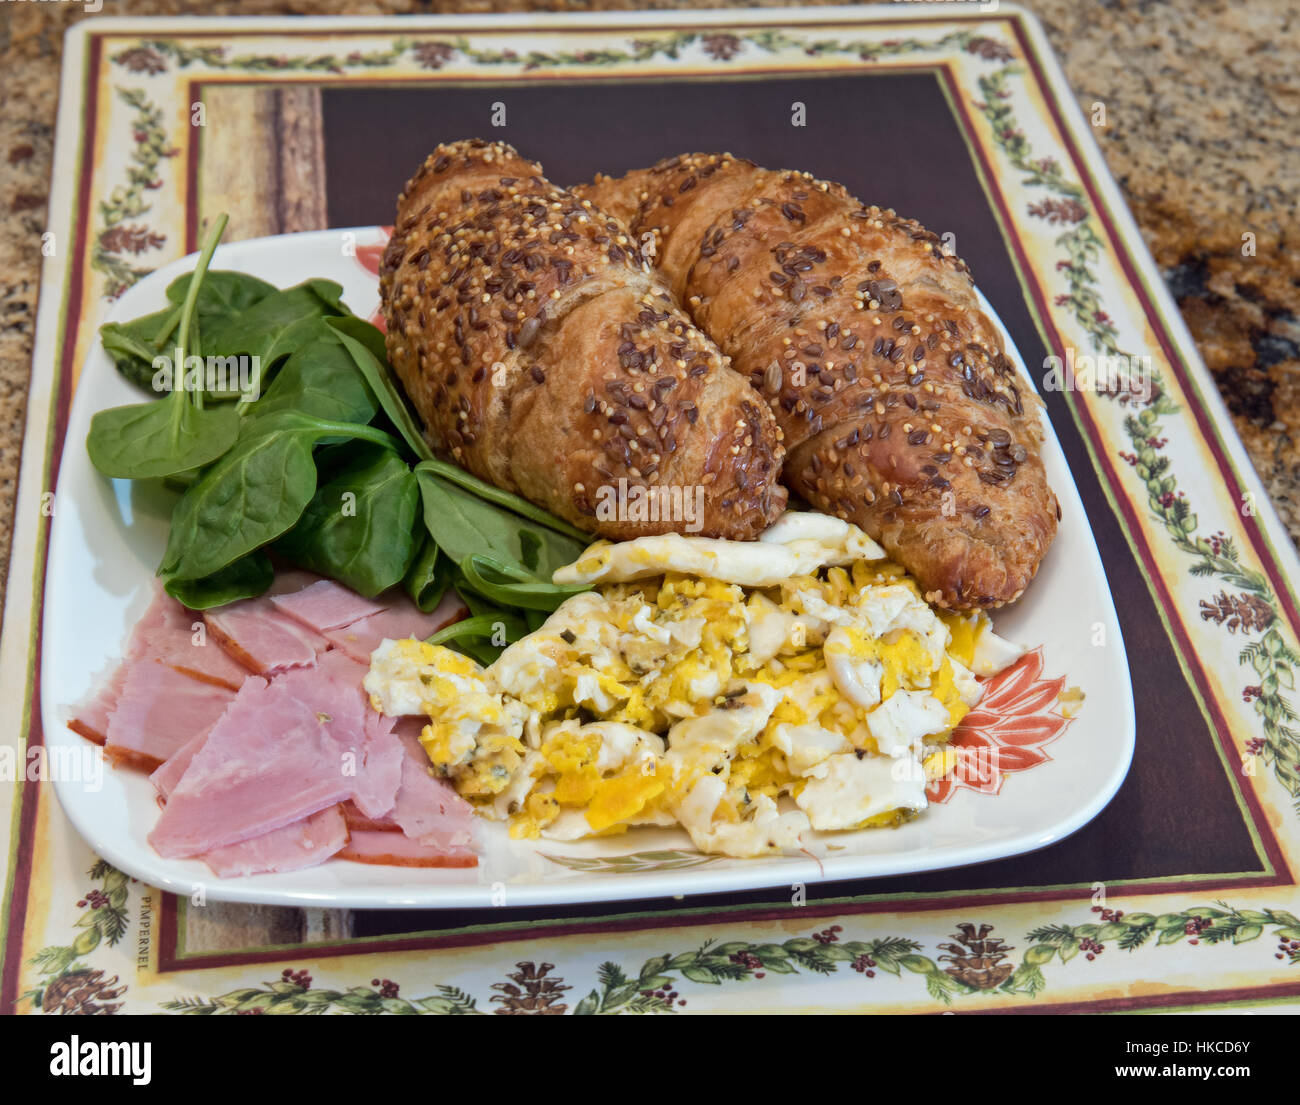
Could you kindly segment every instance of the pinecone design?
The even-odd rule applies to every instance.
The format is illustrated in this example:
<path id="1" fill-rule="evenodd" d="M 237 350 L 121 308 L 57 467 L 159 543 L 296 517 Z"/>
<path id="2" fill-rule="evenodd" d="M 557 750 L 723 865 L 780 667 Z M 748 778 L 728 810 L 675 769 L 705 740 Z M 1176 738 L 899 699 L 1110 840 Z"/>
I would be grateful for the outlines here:
<path id="1" fill-rule="evenodd" d="M 83 969 L 64 974 L 51 981 L 44 991 L 41 1004 L 42 1012 L 49 1014 L 110 1015 L 122 1007 L 122 1003 L 114 1003 L 113 999 L 118 998 L 126 992 L 127 986 L 118 986 L 118 975 L 106 980 L 102 970 Z"/>
<path id="2" fill-rule="evenodd" d="M 1230 633 L 1240 630 L 1245 633 L 1267 629 L 1276 616 L 1269 603 L 1259 596 L 1242 592 L 1234 595 L 1221 591 L 1209 601 L 1201 600 L 1200 605 L 1202 619 L 1226 626 Z"/>
<path id="3" fill-rule="evenodd" d="M 567 1010 L 567 1005 L 558 1001 L 561 995 L 572 988 L 563 984 L 562 978 L 549 978 L 545 976 L 555 968 L 553 964 L 542 962 L 539 966 L 528 961 L 516 963 L 518 971 L 506 975 L 512 982 L 493 983 L 492 988 L 502 992 L 490 998 L 491 1002 L 499 1002 L 504 1006 L 493 1011 L 499 1015 L 563 1015 Z"/>
<path id="4" fill-rule="evenodd" d="M 980 925 L 978 931 L 970 923 L 960 923 L 958 927 L 961 935 L 954 934 L 953 939 L 959 942 L 938 945 L 941 949 L 952 954 L 938 956 L 940 962 L 948 961 L 952 964 L 944 971 L 958 981 L 980 990 L 991 990 L 1002 984 L 1014 970 L 1013 964 L 1004 962 L 1006 955 L 1015 947 L 1006 945 L 1001 938 L 989 936 L 994 926 L 986 924 Z"/>

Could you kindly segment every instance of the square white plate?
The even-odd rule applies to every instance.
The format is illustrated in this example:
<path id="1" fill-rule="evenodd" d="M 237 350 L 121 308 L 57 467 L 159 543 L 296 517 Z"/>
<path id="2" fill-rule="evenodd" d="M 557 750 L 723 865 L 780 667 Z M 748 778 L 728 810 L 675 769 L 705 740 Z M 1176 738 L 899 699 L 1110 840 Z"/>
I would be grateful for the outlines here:
<path id="1" fill-rule="evenodd" d="M 898 829 L 823 835 L 821 855 L 740 860 L 698 856 L 683 831 L 650 829 L 574 844 L 510 841 L 501 824 L 480 821 L 483 850 L 478 868 L 448 870 L 377 867 L 338 860 L 293 873 L 217 879 L 201 861 L 163 860 L 146 840 L 159 812 L 153 788 L 143 774 L 106 768 L 94 779 L 56 778 L 55 791 L 74 826 L 101 857 L 152 886 L 188 895 L 201 888 L 210 899 L 345 908 L 449 908 L 542 905 L 694 894 L 917 872 L 982 862 L 1028 852 L 1062 839 L 1096 816 L 1120 787 L 1133 754 L 1135 723 L 1127 659 L 1102 564 L 1064 455 L 1049 425 L 1043 453 L 1048 478 L 1060 501 L 1062 519 L 1057 539 L 1023 600 L 995 617 L 999 634 L 1042 651 L 1043 672 L 1084 690 L 1084 706 L 1031 770 L 1007 775 L 996 794 L 962 789 Z M 43 735 L 51 755 L 81 755 L 89 744 L 65 726 L 70 712 L 117 664 L 127 635 L 150 601 L 152 576 L 164 548 L 172 499 L 162 492 L 101 477 L 91 464 L 83 445 L 92 414 L 102 408 L 141 400 L 97 345 L 83 369 L 72 407 L 57 491 L 45 596 L 41 696 Z M 372 257 L 386 235 L 375 227 L 264 238 L 219 247 L 212 267 L 248 272 L 283 288 L 315 276 L 336 280 L 352 310 L 367 318 L 378 304 L 377 279 L 359 258 Z M 167 283 L 194 265 L 191 255 L 152 273 L 120 298 L 109 318 L 121 322 L 163 308 Z M 1005 327 L 1001 328 L 1008 353 L 1030 379 Z"/>

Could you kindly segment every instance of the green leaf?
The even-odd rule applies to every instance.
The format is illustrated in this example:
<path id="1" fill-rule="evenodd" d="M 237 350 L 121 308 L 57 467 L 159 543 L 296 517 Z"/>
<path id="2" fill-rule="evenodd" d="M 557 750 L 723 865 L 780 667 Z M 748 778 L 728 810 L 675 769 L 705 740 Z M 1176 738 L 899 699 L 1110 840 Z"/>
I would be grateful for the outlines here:
<path id="1" fill-rule="evenodd" d="M 1255 923 L 1243 924 L 1235 930 L 1232 937 L 1234 944 L 1239 944 L 1256 939 L 1263 933 L 1263 926 Z"/>
<path id="2" fill-rule="evenodd" d="M 183 473 L 215 461 L 232 447 L 239 433 L 239 417 L 231 406 L 216 406 L 201 410 L 196 409 L 183 391 L 176 391 L 165 401 L 122 406 L 99 411 L 92 418 L 87 441 L 87 451 L 92 462 L 102 474 L 111 478 L 134 479 L 157 478 Z"/>
<path id="3" fill-rule="evenodd" d="M 457 466 L 434 459 L 422 462 L 419 467 L 447 480 L 483 499 L 522 517 L 570 538 L 581 544 L 580 552 L 596 539 L 594 535 L 578 528 L 553 515 L 520 496 L 503 490 L 470 474 Z"/>
<path id="4" fill-rule="evenodd" d="M 269 419 L 285 413 L 294 413 L 343 422 L 369 423 L 379 409 L 369 387 L 350 355 L 332 336 L 327 335 L 296 350 L 283 365 L 261 398 L 247 412 L 246 421 Z"/>
<path id="5" fill-rule="evenodd" d="M 215 318 L 205 328 L 205 341 L 210 350 L 219 350 L 224 355 L 245 355 L 259 357 L 265 370 L 303 346 L 328 335 L 324 320 L 340 313 L 336 295 L 333 302 L 321 292 L 331 293 L 340 286 L 326 281 L 310 281 L 266 296 L 245 310 Z"/>
<path id="6" fill-rule="evenodd" d="M 522 607 L 529 611 L 553 611 L 568 598 L 588 590 L 590 585 L 582 584 L 559 585 L 534 579 L 521 578 L 522 573 L 512 571 L 509 566 L 500 564 L 485 556 L 470 556 L 460 563 L 460 569 L 465 583 L 477 593 L 506 606 Z"/>
<path id="7" fill-rule="evenodd" d="M 1157 942 L 1161 945 L 1170 944 L 1181 940 L 1185 935 L 1185 931 L 1183 927 L 1161 929 Z"/>
<path id="8" fill-rule="evenodd" d="M 427 639 L 430 645 L 441 645 L 471 639 L 493 638 L 492 643 L 497 647 L 504 647 L 494 639 L 500 634 L 507 643 L 513 643 L 527 634 L 527 627 L 520 619 L 503 611 L 493 614 L 478 614 L 448 625 Z"/>
<path id="9" fill-rule="evenodd" d="M 438 606 L 451 582 L 455 567 L 422 528 L 422 545 L 403 582 L 403 587 L 414 603 L 422 612 L 429 613 Z"/>
<path id="10" fill-rule="evenodd" d="M 417 519 L 420 503 L 418 485 L 407 464 L 393 451 L 368 443 L 345 447 L 349 459 L 318 489 L 296 524 L 275 545 L 277 551 L 295 563 L 341 583 L 368 598 L 402 582 L 415 554 L 413 527 Z"/>
<path id="11" fill-rule="evenodd" d="M 350 436 L 373 441 L 392 441 L 386 434 L 369 428 L 285 413 L 248 425 L 233 448 L 199 478 L 181 498 L 173 512 L 167 547 L 159 573 L 183 580 L 204 578 L 282 536 L 297 522 L 316 492 L 317 471 L 311 451 L 321 438 Z"/>
<path id="12" fill-rule="evenodd" d="M 600 1000 L 597 991 L 593 990 L 574 1007 L 574 1015 L 593 1015 L 597 1013 L 599 1009 Z"/>
<path id="13" fill-rule="evenodd" d="M 196 302 L 198 318 L 206 318 L 241 316 L 262 300 L 279 292 L 275 286 L 254 276 L 245 273 L 226 270 L 210 270 L 203 279 Z M 173 280 L 166 290 L 166 298 L 178 307 L 185 301 L 193 273 L 185 273 Z"/>
<path id="14" fill-rule="evenodd" d="M 684 977 L 697 983 L 720 984 L 721 980 L 710 968 L 697 965 L 681 967 L 681 972 Z"/>
<path id="15" fill-rule="evenodd" d="M 163 585 L 171 596 L 190 609 L 205 610 L 263 594 L 274 580 L 274 566 L 264 553 L 257 551 L 239 559 L 207 577 L 188 580 L 168 578 Z"/>
<path id="16" fill-rule="evenodd" d="M 383 339 L 376 328 L 363 320 L 348 316 L 331 320 L 328 325 L 334 330 L 366 380 L 379 404 L 413 453 L 422 460 L 433 460 L 433 454 L 403 396 L 399 391 L 382 349 Z M 374 335 L 379 335 L 378 343 Z"/>
<path id="17" fill-rule="evenodd" d="M 1031 945 L 1024 953 L 1024 962 L 1031 965 L 1040 966 L 1050 961 L 1056 953 L 1057 948 L 1048 944 Z M 1069 945 L 1077 949 L 1077 944 Z M 1061 948 L 1068 946 L 1062 943 Z"/>

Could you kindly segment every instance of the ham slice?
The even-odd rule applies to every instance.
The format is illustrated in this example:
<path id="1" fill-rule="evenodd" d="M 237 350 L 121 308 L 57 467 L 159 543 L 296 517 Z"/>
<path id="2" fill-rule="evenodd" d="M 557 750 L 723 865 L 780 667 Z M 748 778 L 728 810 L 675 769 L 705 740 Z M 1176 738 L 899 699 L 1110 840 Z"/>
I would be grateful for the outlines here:
<path id="1" fill-rule="evenodd" d="M 73 731 L 102 746 L 107 741 L 109 718 L 117 703 L 133 661 L 152 660 L 164 663 L 198 680 L 237 690 L 248 674 L 247 670 L 219 646 L 208 641 L 206 632 L 198 632 L 204 628 L 201 616 L 190 611 L 157 585 L 153 601 L 132 631 L 124 651 L 124 661 L 118 665 L 107 683 L 87 700 L 75 708 L 68 724 Z"/>
<path id="2" fill-rule="evenodd" d="M 155 599 L 133 631 L 125 653 L 126 660 L 153 659 L 184 672 L 196 679 L 237 690 L 247 676 L 247 671 L 219 646 L 209 643 L 201 615 L 190 611 L 159 587 Z"/>
<path id="3" fill-rule="evenodd" d="M 119 664 L 107 683 L 90 698 L 75 708 L 68 725 L 73 731 L 99 745 L 104 745 L 107 739 L 110 716 L 120 696 L 127 675 L 127 664 Z"/>
<path id="4" fill-rule="evenodd" d="M 386 604 L 369 600 L 333 581 L 321 580 L 298 591 L 271 597 L 270 601 L 278 610 L 318 633 L 340 628 L 387 609 Z"/>
<path id="5" fill-rule="evenodd" d="M 473 846 L 473 809 L 444 781 L 430 774 L 428 759 L 417 739 L 423 723 L 417 718 L 400 718 L 394 735 L 403 752 L 401 785 L 392 814 L 382 819 L 369 818 L 350 802 L 343 807 L 350 834 L 349 844 L 339 853 L 340 857 L 362 863 L 428 867 L 465 867 L 478 865 Z"/>
<path id="6" fill-rule="evenodd" d="M 243 600 L 206 612 L 203 616 L 209 631 L 231 655 L 250 671 L 264 676 L 288 669 L 310 666 L 329 645 L 324 637 L 276 609 L 270 598 L 261 597 Z"/>
<path id="7" fill-rule="evenodd" d="M 247 680 L 177 784 L 149 838 L 158 853 L 168 858 L 196 855 L 271 832 L 351 798 L 367 816 L 381 817 L 394 806 L 400 771 L 394 772 L 382 747 L 366 748 L 391 734 L 370 706 L 360 684 L 358 665 L 334 650 L 312 667 L 292 669 L 269 682 L 258 677 Z"/>
<path id="8" fill-rule="evenodd" d="M 235 699 L 235 693 L 224 687 L 195 679 L 160 661 L 145 659 L 128 663 L 120 696 L 109 718 L 105 753 L 112 761 L 152 771 L 179 752 L 188 743 L 209 731 Z"/>
<path id="9" fill-rule="evenodd" d="M 473 840 L 474 816 L 472 808 L 446 781 L 431 774 L 428 758 L 418 739 L 422 724 L 419 719 L 405 718 L 399 722 L 396 736 L 403 749 L 401 781 L 391 818 L 411 840 L 452 854 L 468 849 Z"/>
<path id="10" fill-rule="evenodd" d="M 236 877 L 268 872 L 287 872 L 319 864 L 339 852 L 348 842 L 348 829 L 340 807 L 335 804 L 302 820 L 269 833 L 207 852 L 201 857 L 218 877 Z"/>
<path id="11" fill-rule="evenodd" d="M 187 743 L 150 775 L 150 780 L 161 798 L 167 799 L 183 776 L 194 756 L 206 740 L 207 731 Z"/>
<path id="12" fill-rule="evenodd" d="M 459 596 L 449 589 L 446 596 L 435 610 L 427 614 L 422 612 L 404 594 L 388 608 L 343 628 L 330 631 L 325 634 L 330 643 L 345 652 L 355 660 L 368 665 L 371 653 L 385 639 L 427 638 L 445 626 L 463 617 L 467 611 Z"/>
<path id="13" fill-rule="evenodd" d="M 477 857 L 469 848 L 462 848 L 451 851 L 413 841 L 400 832 L 361 830 L 351 830 L 348 842 L 337 854 L 340 858 L 368 864 L 393 866 L 459 868 L 477 866 Z"/>

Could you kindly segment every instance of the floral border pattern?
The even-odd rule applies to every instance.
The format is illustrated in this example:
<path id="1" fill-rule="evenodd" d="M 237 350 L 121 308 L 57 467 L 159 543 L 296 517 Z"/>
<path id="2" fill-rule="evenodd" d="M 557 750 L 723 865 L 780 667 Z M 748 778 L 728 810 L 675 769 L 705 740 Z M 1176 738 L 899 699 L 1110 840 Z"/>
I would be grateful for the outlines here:
<path id="1" fill-rule="evenodd" d="M 1269 928 L 1276 943 L 1273 959 L 1300 967 L 1300 920 L 1287 911 L 1238 909 L 1221 903 L 1158 915 L 1092 906 L 1098 920 L 1077 924 L 1039 927 L 1025 934 L 1026 947 L 1018 960 L 1010 954 L 1018 949 L 996 936 L 990 923 L 957 922 L 958 932 L 927 956 L 918 940 L 892 935 L 863 940 L 843 939 L 844 927 L 838 924 L 782 942 L 706 941 L 694 950 L 648 958 L 632 976 L 612 961 L 599 965 L 595 987 L 572 1007 L 564 996 L 573 989 L 550 963 L 519 962 L 487 1001 L 497 1015 L 596 1015 L 676 1013 L 688 1005 L 688 984 L 722 985 L 806 972 L 828 976 L 847 966 L 867 984 L 879 977 L 920 978 L 929 997 L 944 1005 L 981 995 L 1023 995 L 1032 999 L 1048 988 L 1044 969 L 1055 960 L 1064 966 L 1077 956 L 1094 963 L 1110 946 L 1130 953 L 1155 939 L 1155 946 L 1231 943 L 1239 946 L 1260 939 Z M 191 1015 L 288 1014 L 483 1014 L 476 998 L 458 988 L 440 985 L 432 996 L 403 998 L 398 982 L 373 978 L 369 987 L 317 988 L 308 970 L 285 967 L 278 979 L 256 987 L 243 987 L 212 998 L 184 997 L 161 1003 L 164 1011 Z"/>

